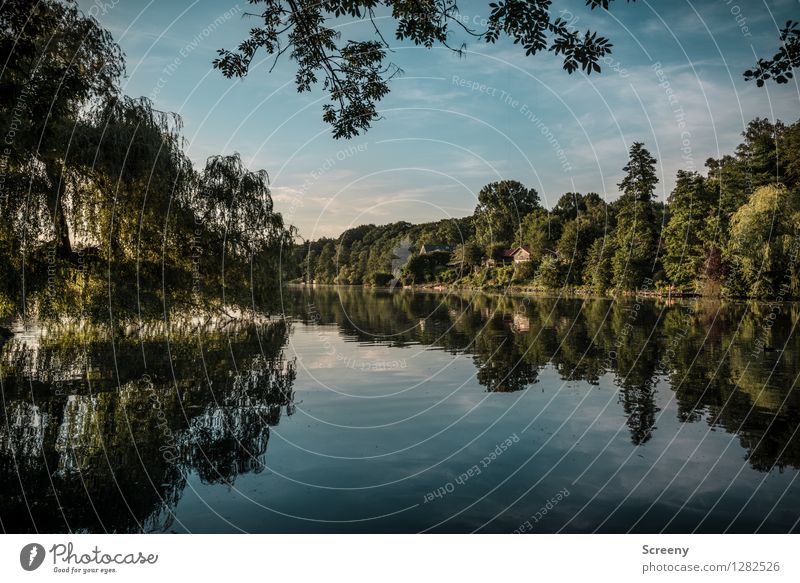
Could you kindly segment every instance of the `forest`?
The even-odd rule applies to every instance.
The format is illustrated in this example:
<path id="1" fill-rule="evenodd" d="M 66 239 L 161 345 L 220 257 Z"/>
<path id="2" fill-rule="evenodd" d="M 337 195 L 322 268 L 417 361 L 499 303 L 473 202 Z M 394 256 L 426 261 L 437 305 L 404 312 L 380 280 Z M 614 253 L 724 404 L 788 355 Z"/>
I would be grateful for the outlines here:
<path id="1" fill-rule="evenodd" d="M 632 144 L 617 198 L 610 202 L 597 193 L 564 193 L 552 208 L 544 208 L 537 192 L 514 180 L 504 180 L 486 185 L 478 194 L 478 203 L 472 216 L 416 225 L 400 222 L 380 226 L 366 225 L 345 231 L 337 238 L 322 238 L 294 248 L 297 280 L 327 284 L 414 285 L 493 289 L 516 287 L 541 291 L 567 289 L 578 293 L 609 294 L 643 291 L 656 294 L 744 297 L 780 300 L 800 294 L 800 189 L 800 122 L 789 124 L 757 117 L 749 123 L 734 153 L 706 160 L 704 173 L 680 169 L 666 203 L 656 200 L 657 161 L 640 141 Z M 504 253 L 521 246 L 529 252 L 529 261 L 503 262 Z M 431 253 L 419 253 L 425 244 L 447 247 Z M 409 255 L 404 262 L 399 250 Z"/>

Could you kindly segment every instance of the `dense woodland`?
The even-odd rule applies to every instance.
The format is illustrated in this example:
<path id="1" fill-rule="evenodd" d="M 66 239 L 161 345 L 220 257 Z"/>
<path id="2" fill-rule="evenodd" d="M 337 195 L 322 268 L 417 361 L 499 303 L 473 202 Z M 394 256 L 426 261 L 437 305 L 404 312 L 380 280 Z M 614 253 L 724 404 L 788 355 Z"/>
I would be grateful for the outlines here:
<path id="1" fill-rule="evenodd" d="M 544 290 L 566 288 L 599 294 L 641 291 L 771 299 L 795 297 L 800 293 L 800 187 L 800 121 L 790 125 L 759 118 L 749 122 L 742 141 L 732 154 L 707 160 L 705 173 L 681 170 L 666 205 L 654 199 L 658 182 L 656 161 L 641 142 L 633 143 L 618 197 L 611 203 L 597 193 L 565 193 L 551 210 L 543 207 L 536 191 L 510 179 L 490 184 L 481 189 L 473 216 L 417 225 L 401 222 L 381 226 L 367 225 L 348 230 L 336 239 L 318 239 L 296 249 L 297 277 L 304 282 L 381 285 L 395 279 L 405 284 L 431 284 L 498 289 L 511 285 Z M 531 253 L 531 261 L 515 265 L 493 265 L 485 260 L 499 257 L 505 249 L 524 245 Z M 425 243 L 449 245 L 453 253 L 419 254 Z M 398 269 L 397 249 L 410 247 L 413 255 Z"/>

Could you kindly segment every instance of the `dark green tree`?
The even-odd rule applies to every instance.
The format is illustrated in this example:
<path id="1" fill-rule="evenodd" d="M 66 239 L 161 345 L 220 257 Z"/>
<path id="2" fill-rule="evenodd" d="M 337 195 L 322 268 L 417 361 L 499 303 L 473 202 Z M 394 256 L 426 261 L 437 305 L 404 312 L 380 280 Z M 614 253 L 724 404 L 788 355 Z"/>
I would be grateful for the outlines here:
<path id="1" fill-rule="evenodd" d="M 653 202 L 655 187 L 658 181 L 655 168 L 656 161 L 641 142 L 635 142 L 630 149 L 629 162 L 623 169 L 626 173 L 619 185 L 622 194 L 616 203 L 616 225 L 614 233 L 615 253 L 612 259 L 613 286 L 621 290 L 632 290 L 640 287 L 646 277 L 654 275 L 656 255 L 659 241 L 659 235 Z"/>
<path id="2" fill-rule="evenodd" d="M 516 245 L 521 243 L 522 235 L 520 226 L 525 216 L 540 207 L 538 192 L 533 189 L 529 189 L 520 182 L 511 180 L 505 180 L 491 183 L 482 188 L 478 196 L 478 205 L 473 216 L 477 240 L 485 248 L 492 244 Z"/>
<path id="3" fill-rule="evenodd" d="M 664 230 L 664 254 L 663 259 L 664 269 L 670 284 L 680 288 L 697 289 L 710 253 L 712 243 L 709 239 L 708 226 L 708 219 L 713 210 L 714 200 L 705 185 L 705 179 L 696 173 L 678 170 L 676 184 L 669 198 L 669 220 Z"/>
<path id="4" fill-rule="evenodd" d="M 58 257 L 69 258 L 73 252 L 68 217 L 78 185 L 85 176 L 73 164 L 69 153 L 73 130 L 87 110 L 116 97 L 118 80 L 124 70 L 122 54 L 109 32 L 98 25 L 97 21 L 84 15 L 74 3 L 43 0 L 39 2 L 4 2 L 0 8 L 0 58 L 4 66 L 0 80 L 0 127 L 7 147 L 7 185 L 15 185 L 14 174 L 28 178 L 15 182 L 21 189 L 8 189 L 2 214 L 23 221 L 30 234 L 40 232 L 55 241 Z"/>

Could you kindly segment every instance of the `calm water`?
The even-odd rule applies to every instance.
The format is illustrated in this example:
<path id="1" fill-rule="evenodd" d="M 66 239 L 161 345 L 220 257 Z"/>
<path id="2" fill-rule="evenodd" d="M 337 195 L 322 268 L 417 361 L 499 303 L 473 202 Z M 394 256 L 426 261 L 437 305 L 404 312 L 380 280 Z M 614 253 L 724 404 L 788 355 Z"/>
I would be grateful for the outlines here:
<path id="1" fill-rule="evenodd" d="M 290 532 L 522 531 L 538 532 L 796 532 L 800 515 L 800 401 L 796 385 L 800 368 L 799 305 L 787 305 L 771 319 L 769 305 L 628 299 L 623 301 L 501 297 L 325 288 L 287 291 L 284 320 L 251 324 L 147 323 L 141 327 L 20 329 L 0 346 L 0 519 L 3 531 Z"/>

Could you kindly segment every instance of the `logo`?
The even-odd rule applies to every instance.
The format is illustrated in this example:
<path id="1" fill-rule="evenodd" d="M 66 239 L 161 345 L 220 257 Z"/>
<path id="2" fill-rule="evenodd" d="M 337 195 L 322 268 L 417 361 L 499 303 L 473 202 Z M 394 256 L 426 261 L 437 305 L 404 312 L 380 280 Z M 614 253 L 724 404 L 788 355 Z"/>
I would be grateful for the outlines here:
<path id="1" fill-rule="evenodd" d="M 33 571 L 40 567 L 45 558 L 45 550 L 42 545 L 35 543 L 30 543 L 23 547 L 20 553 L 20 563 L 23 569 L 27 571 Z"/>

